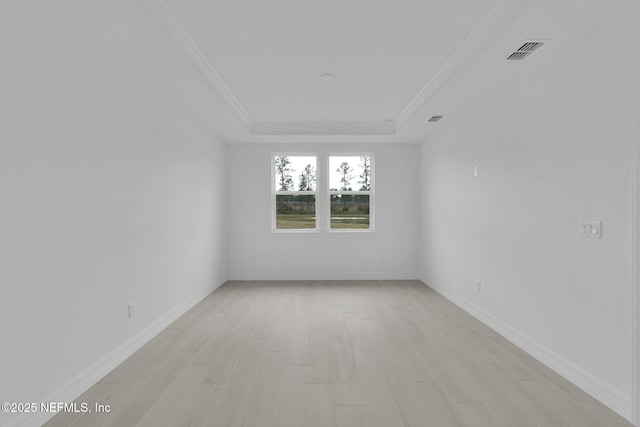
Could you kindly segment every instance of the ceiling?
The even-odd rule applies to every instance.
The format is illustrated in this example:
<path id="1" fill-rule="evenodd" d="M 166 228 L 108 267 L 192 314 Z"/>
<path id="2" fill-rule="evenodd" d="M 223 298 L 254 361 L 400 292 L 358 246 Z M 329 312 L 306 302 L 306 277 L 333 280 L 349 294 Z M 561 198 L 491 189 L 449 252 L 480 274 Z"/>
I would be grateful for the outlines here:
<path id="1" fill-rule="evenodd" d="M 330 0 L 323 1 L 275 0 L 268 2 L 256 0 L 146 0 L 157 20 L 183 53 L 181 60 L 190 61 L 200 79 L 209 86 L 207 94 L 216 106 L 211 112 L 212 127 L 225 142 L 358 142 L 363 141 L 416 142 L 425 140 L 435 129 L 455 120 L 456 116 L 491 92 L 502 90 L 534 72 L 537 67 L 549 65 L 550 58 L 588 26 L 590 14 L 598 13 L 605 2 L 568 0 Z M 542 40 L 547 43 L 523 62 L 506 61 L 505 57 L 529 40 Z M 426 122 L 431 115 L 445 115 L 444 119 L 436 124 Z M 322 73 L 332 73 L 333 80 L 321 80 Z"/>

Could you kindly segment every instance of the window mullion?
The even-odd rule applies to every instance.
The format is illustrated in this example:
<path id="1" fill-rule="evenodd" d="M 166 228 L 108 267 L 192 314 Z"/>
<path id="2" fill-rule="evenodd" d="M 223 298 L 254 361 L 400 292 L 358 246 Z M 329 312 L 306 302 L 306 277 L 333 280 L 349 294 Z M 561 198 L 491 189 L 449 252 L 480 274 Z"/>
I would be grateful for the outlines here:
<path id="1" fill-rule="evenodd" d="M 328 230 L 329 220 L 329 212 L 328 179 L 328 166 L 327 168 L 328 158 L 325 153 L 319 153 L 317 167 L 317 191 L 318 195 L 316 198 L 316 218 L 318 230 L 323 232 Z"/>

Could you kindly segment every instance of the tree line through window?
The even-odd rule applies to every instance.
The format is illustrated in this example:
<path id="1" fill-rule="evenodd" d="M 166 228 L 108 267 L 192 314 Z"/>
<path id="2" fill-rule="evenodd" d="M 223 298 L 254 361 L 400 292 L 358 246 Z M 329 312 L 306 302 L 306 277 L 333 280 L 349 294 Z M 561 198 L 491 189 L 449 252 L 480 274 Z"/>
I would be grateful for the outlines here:
<path id="1" fill-rule="evenodd" d="M 371 230 L 372 164 L 372 157 L 369 153 L 360 155 L 332 155 L 328 157 L 328 172 L 325 178 L 326 186 L 320 185 L 325 202 L 329 228 L 333 230 Z M 292 155 L 274 155 L 273 159 L 274 175 L 274 230 L 318 230 L 318 225 L 318 210 L 318 171 L 317 156 Z"/>
<path id="2" fill-rule="evenodd" d="M 275 206 L 276 212 L 276 229 L 316 229 L 316 200 L 317 168 L 315 156 L 275 156 L 274 160 L 276 183 L 276 201 Z"/>

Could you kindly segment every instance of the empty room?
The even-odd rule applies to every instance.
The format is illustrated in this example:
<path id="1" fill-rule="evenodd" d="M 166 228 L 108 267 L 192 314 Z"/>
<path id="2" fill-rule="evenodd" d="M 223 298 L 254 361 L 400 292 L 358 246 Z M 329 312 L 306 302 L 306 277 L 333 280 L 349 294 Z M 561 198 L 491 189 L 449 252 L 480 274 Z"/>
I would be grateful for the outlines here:
<path id="1" fill-rule="evenodd" d="M 295 427 L 640 426 L 640 197 L 640 0 L 330 0 L 325 2 L 236 0 L 0 0 L 0 426 L 147 426 Z"/>

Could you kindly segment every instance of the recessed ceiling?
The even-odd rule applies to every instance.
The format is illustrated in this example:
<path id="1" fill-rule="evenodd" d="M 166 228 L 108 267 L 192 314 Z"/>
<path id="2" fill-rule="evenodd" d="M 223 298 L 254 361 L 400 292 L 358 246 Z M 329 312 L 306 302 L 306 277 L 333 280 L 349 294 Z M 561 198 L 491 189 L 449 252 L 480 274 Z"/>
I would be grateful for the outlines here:
<path id="1" fill-rule="evenodd" d="M 298 0 L 246 1 L 220 0 L 216 1 L 146 0 L 155 13 L 193 63 L 212 87 L 211 96 L 219 98 L 236 117 L 217 124 L 221 137 L 228 142 L 277 141 L 385 141 L 414 142 L 425 138 L 428 131 L 424 118 L 446 110 L 429 104 L 461 71 L 479 58 L 494 67 L 505 67 L 504 59 L 524 40 L 554 37 L 553 30 L 567 23 L 561 19 L 544 21 L 538 34 L 524 32 L 535 28 L 536 13 L 544 19 L 544 12 L 555 3 L 542 0 L 533 7 L 527 2 L 518 0 L 369 0 L 302 2 Z M 504 49 L 494 58 L 483 58 L 481 54 L 490 45 Z M 488 68 L 480 83 L 491 85 L 496 81 Z M 520 30 L 516 25 L 526 13 L 534 16 Z M 445 112 L 454 120 L 450 104 Z M 572 8 L 579 3 L 566 1 Z M 537 52 L 532 60 L 543 56 Z"/>
<path id="2" fill-rule="evenodd" d="M 178 18 L 254 122 L 377 122 L 396 117 L 410 102 L 485 15 L 496 0 L 475 0 L 471 2 L 452 2 L 419 0 L 365 1 L 328 0 L 321 2 L 308 2 L 296 0 L 254 1 L 220 0 L 214 2 L 172 0 L 170 5 Z M 316 77 L 326 70 L 341 76 L 328 86 Z"/>

